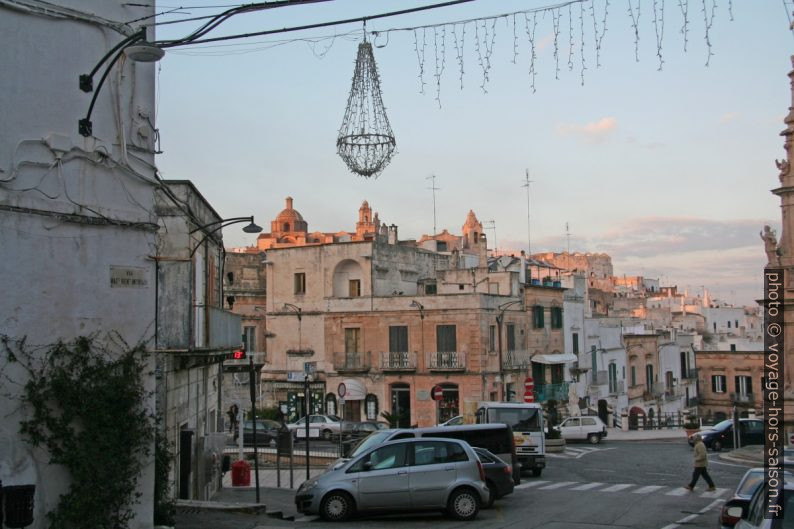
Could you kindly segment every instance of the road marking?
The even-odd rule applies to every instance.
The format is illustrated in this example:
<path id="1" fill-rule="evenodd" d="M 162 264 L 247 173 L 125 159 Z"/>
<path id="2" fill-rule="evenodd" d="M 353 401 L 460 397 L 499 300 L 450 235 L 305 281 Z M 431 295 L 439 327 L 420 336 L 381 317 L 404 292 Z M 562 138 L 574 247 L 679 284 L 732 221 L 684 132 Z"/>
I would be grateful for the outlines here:
<path id="1" fill-rule="evenodd" d="M 550 490 L 560 488 L 574 484 L 578 483 L 579 482 L 564 481 L 563 482 L 559 482 L 548 485 L 540 488 L 539 490 Z"/>
<path id="2" fill-rule="evenodd" d="M 650 475 L 674 476 L 678 476 L 680 474 L 666 473 L 648 472 L 644 473 Z"/>
<path id="3" fill-rule="evenodd" d="M 514 489 L 523 489 L 532 487 L 543 484 L 550 483 L 550 481 L 546 480 L 540 480 L 536 481 L 527 481 L 515 486 Z"/>
<path id="4" fill-rule="evenodd" d="M 724 501 L 725 500 L 718 499 L 713 502 L 707 506 L 703 509 L 694 514 L 691 514 L 679 520 L 674 523 L 667 525 L 660 529 L 677 529 L 680 524 L 685 524 L 710 510 Z"/>
<path id="5" fill-rule="evenodd" d="M 742 465 L 729 463 L 725 463 L 720 461 L 712 460 L 714 459 L 709 459 L 709 463 L 711 463 L 728 466 L 746 469 L 755 466 L 752 464 Z"/>
<path id="6" fill-rule="evenodd" d="M 583 485 L 578 486 L 571 489 L 572 490 L 576 491 L 587 490 L 598 487 L 598 486 L 605 485 L 605 483 L 595 482 L 591 483 L 587 483 Z"/>
<path id="7" fill-rule="evenodd" d="M 682 496 L 687 494 L 691 492 L 687 489 L 683 487 L 677 487 L 666 493 L 665 494 L 665 495 L 674 496 Z"/>
<path id="8" fill-rule="evenodd" d="M 546 457 L 569 459 L 578 459 L 586 455 L 601 451 L 612 450 L 616 449 L 616 447 L 603 448 L 595 447 L 570 447 L 566 446 L 565 450 L 560 453 L 547 453 Z"/>
<path id="9" fill-rule="evenodd" d="M 615 492 L 634 486 L 633 484 L 617 484 L 606 488 L 599 491 L 597 492 Z"/>
<path id="10" fill-rule="evenodd" d="M 640 489 L 634 490 L 632 491 L 633 493 L 642 494 L 653 492 L 658 490 L 664 488 L 663 486 L 650 485 L 650 486 L 641 487 Z"/>
<path id="11" fill-rule="evenodd" d="M 706 492 L 700 494 L 701 499 L 702 498 L 717 498 L 723 495 L 728 489 L 724 488 L 717 488 L 716 491 Z"/>

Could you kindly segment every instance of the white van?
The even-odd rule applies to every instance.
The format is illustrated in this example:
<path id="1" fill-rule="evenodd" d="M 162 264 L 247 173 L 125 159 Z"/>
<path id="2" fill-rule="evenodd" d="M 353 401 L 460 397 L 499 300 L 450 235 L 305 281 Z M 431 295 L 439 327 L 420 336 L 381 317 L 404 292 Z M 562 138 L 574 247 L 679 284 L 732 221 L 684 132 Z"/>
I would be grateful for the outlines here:
<path id="1" fill-rule="evenodd" d="M 496 402 L 480 402 L 475 418 L 478 424 L 493 423 L 503 423 L 510 427 L 513 433 L 516 455 L 521 465 L 521 471 L 530 471 L 534 477 L 540 476 L 545 465 L 545 443 L 543 414 L 541 405 L 536 403 Z"/>

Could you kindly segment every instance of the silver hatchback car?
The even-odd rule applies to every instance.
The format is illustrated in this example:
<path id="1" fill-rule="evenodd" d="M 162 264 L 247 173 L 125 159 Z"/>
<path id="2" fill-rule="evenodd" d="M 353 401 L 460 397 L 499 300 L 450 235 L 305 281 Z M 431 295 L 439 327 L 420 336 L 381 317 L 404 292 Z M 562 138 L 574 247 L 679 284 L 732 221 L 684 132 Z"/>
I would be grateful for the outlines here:
<path id="1" fill-rule="evenodd" d="M 305 514 L 320 514 L 326 521 L 344 521 L 356 512 L 444 510 L 457 520 L 470 520 L 476 518 L 481 505 L 488 502 L 489 493 L 482 464 L 469 444 L 462 440 L 439 438 L 412 438 L 392 441 L 378 445 L 353 459 L 339 462 L 323 474 L 304 482 L 297 491 L 295 499 L 297 510 Z"/>

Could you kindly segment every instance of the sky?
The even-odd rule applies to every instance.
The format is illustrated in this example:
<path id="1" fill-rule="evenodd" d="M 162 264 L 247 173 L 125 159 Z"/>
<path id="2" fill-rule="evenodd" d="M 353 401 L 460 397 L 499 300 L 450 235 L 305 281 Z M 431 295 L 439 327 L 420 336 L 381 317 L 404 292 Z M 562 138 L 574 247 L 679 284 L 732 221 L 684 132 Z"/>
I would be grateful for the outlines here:
<path id="1" fill-rule="evenodd" d="M 401 240 L 445 230 L 459 234 L 470 208 L 486 228 L 489 247 L 509 252 L 575 251 L 609 253 L 617 275 L 644 275 L 695 293 L 706 287 L 713 296 L 737 304 L 753 304 L 761 295 L 765 252 L 759 233 L 767 223 L 780 232 L 780 200 L 769 192 L 779 184 L 774 161 L 785 157 L 779 134 L 792 99 L 788 76 L 794 41 L 784 0 L 585 0 L 557 10 L 523 13 L 557 3 L 549 0 L 476 0 L 469 3 L 368 22 L 385 105 L 398 149 L 381 176 L 368 179 L 351 173 L 336 153 L 336 140 L 347 102 L 358 44 L 363 36 L 361 23 L 169 49 L 157 67 L 157 122 L 162 144 L 156 161 L 164 178 L 191 180 L 223 218 L 252 215 L 266 232 L 290 195 L 312 231 L 354 231 L 360 204 L 365 199 L 384 222 L 398 225 Z M 335 0 L 238 15 L 221 24 L 209 37 L 255 32 L 377 14 L 435 3 L 430 0 Z M 221 3 L 197 1 L 156 19 L 165 22 L 219 13 Z M 157 39 L 182 38 L 204 22 L 198 20 L 156 26 Z M 223 230 L 226 246 L 254 245 L 256 236 L 242 233 L 238 224 Z M 157 4 L 158 13 L 181 6 L 166 0 Z M 687 9 L 686 52 L 683 34 L 683 9 Z M 430 176 L 435 174 L 435 220 Z M 527 170 L 531 181 L 529 197 L 523 183 Z M 530 73 L 534 29 L 534 78 Z M 424 30 L 389 31 L 428 25 Z"/>

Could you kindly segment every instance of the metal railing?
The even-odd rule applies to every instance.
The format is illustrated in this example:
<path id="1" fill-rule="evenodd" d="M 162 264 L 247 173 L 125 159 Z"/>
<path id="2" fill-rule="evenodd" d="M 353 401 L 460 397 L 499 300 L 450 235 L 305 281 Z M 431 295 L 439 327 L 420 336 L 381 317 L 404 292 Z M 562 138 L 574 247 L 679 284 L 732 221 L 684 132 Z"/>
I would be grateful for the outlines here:
<path id="1" fill-rule="evenodd" d="M 429 370 L 465 370 L 465 353 L 461 352 L 429 352 L 426 357 L 426 365 Z"/>
<path id="2" fill-rule="evenodd" d="M 531 360 L 531 354 L 526 351 L 507 351 L 503 356 L 502 365 L 503 369 L 520 369 L 529 367 Z"/>
<path id="3" fill-rule="evenodd" d="M 556 383 L 554 384 L 536 384 L 534 389 L 535 399 L 538 402 L 542 402 L 550 400 L 567 401 L 569 393 L 568 388 L 568 383 Z"/>
<path id="4" fill-rule="evenodd" d="M 417 354 L 414 352 L 381 352 L 381 362 L 380 364 L 381 370 L 402 371 L 407 371 L 416 370 L 417 366 Z"/>
<path id="5" fill-rule="evenodd" d="M 336 371 L 363 372 L 369 371 L 371 367 L 370 355 L 369 352 L 343 352 L 334 354 L 334 367 Z"/>
<path id="6" fill-rule="evenodd" d="M 687 371 L 689 372 L 685 372 L 683 378 L 688 379 L 697 379 L 698 377 L 698 368 L 692 368 Z"/>
<path id="7" fill-rule="evenodd" d="M 735 392 L 730 394 L 730 398 L 732 402 L 737 403 L 754 403 L 754 397 L 752 393 L 747 393 Z"/>

